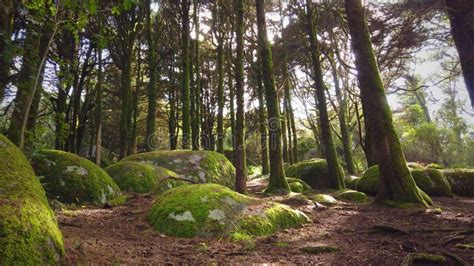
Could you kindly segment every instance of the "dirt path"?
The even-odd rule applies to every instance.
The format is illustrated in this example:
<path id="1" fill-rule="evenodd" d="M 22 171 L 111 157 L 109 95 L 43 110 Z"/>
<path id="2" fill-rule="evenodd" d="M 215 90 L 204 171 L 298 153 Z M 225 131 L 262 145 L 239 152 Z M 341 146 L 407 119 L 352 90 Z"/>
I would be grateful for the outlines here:
<path id="1" fill-rule="evenodd" d="M 307 213 L 313 222 L 297 229 L 289 229 L 268 237 L 257 238 L 255 248 L 249 248 L 241 244 L 234 243 L 225 238 L 197 238 L 187 239 L 164 236 L 154 231 L 146 221 L 146 214 L 154 199 L 150 196 L 132 196 L 126 205 L 111 209 L 85 209 L 74 211 L 58 212 L 58 219 L 64 236 L 67 254 L 63 264 L 137 264 L 176 263 L 196 264 L 227 263 L 294 263 L 331 264 L 342 265 L 346 264 L 399 265 L 405 255 L 414 252 L 427 252 L 441 255 L 446 252 L 456 255 L 474 265 L 474 251 L 455 248 L 456 243 L 474 243 L 474 199 L 460 198 L 434 198 L 435 205 L 441 208 L 427 211 L 383 208 L 365 204 L 357 204 L 341 203 L 331 208 L 318 208 L 306 202 L 288 199 L 282 201 Z M 339 251 L 314 255 L 300 251 L 301 247 L 316 245 L 328 245 L 337 247 Z M 394 233 L 374 231 L 372 226 L 389 225 L 402 230 Z M 470 229 L 470 234 L 455 236 L 462 229 Z M 448 265 L 455 265 L 454 260 L 448 260 Z"/>

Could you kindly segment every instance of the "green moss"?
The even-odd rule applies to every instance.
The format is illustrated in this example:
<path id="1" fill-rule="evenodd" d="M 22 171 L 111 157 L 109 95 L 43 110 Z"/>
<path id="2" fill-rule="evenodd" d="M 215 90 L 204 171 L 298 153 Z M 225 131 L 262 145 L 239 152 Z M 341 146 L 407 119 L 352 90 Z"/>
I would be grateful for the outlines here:
<path id="1" fill-rule="evenodd" d="M 325 194 L 315 194 L 317 195 L 310 196 L 309 199 L 318 203 L 325 205 L 333 205 L 337 203 L 337 200 L 333 197 L 329 195 Z"/>
<path id="2" fill-rule="evenodd" d="M 118 196 L 121 195 L 120 189 L 112 179 L 105 171 L 86 159 L 73 154 L 62 151 L 54 150 L 42 150 L 33 155 L 32 160 L 33 167 L 47 193 L 48 198 L 57 200 L 64 203 L 85 203 L 104 204 Z"/>
<path id="3" fill-rule="evenodd" d="M 124 159 L 124 161 L 134 161 L 151 164 L 169 169 L 177 173 L 181 178 L 191 180 L 198 183 L 214 183 L 223 185 L 234 189 L 235 181 L 235 169 L 230 161 L 223 155 L 219 153 L 211 151 L 200 151 L 178 150 L 169 151 L 168 149 L 150 152 L 132 155 Z"/>
<path id="4" fill-rule="evenodd" d="M 462 244 L 459 243 L 454 246 L 455 248 L 464 249 L 474 250 L 474 243 L 470 243 Z"/>
<path id="5" fill-rule="evenodd" d="M 304 181 L 308 184 L 314 189 L 321 189 L 332 188 L 332 182 L 328 179 L 329 173 L 328 175 L 327 163 L 325 159 L 321 159 L 315 158 L 316 159 L 307 160 L 296 163 L 291 165 L 287 167 L 286 172 L 286 176 L 295 177 L 300 179 Z M 340 172 L 344 173 L 341 167 Z"/>
<path id="6" fill-rule="evenodd" d="M 420 188 L 429 195 L 434 196 L 451 196 L 451 186 L 442 172 L 436 169 L 414 169 L 409 169 L 416 184 Z M 356 183 L 356 190 L 361 191 L 369 195 L 375 196 L 377 194 L 379 186 L 379 173 L 378 166 L 372 166 L 365 171 L 360 179 Z"/>
<path id="7" fill-rule="evenodd" d="M 311 187 L 305 182 L 299 179 L 295 178 L 288 177 L 286 178 L 289 186 L 292 192 L 302 193 L 307 191 L 311 190 Z"/>
<path id="8" fill-rule="evenodd" d="M 351 189 L 355 189 L 355 186 L 356 182 L 361 178 L 356 176 L 350 175 L 349 175 L 344 178 L 344 182 L 347 188 Z"/>
<path id="9" fill-rule="evenodd" d="M 403 266 L 408 266 L 421 264 L 422 265 L 445 265 L 447 259 L 443 256 L 425 253 L 411 253 L 405 257 L 401 264 Z"/>
<path id="10" fill-rule="evenodd" d="M 460 196 L 474 197 L 474 169 L 446 169 L 442 171 L 446 177 L 451 186 L 453 193 Z"/>
<path id="11" fill-rule="evenodd" d="M 113 207 L 118 206 L 125 204 L 128 198 L 126 195 L 120 195 L 108 201 L 108 204 Z"/>
<path id="12" fill-rule="evenodd" d="M 219 235 L 226 235 L 236 231 L 246 233 L 250 235 L 267 235 L 277 230 L 296 226 L 308 220 L 305 215 L 284 205 L 275 203 L 266 203 L 260 200 L 237 193 L 225 187 L 215 184 L 200 184 L 180 187 L 166 191 L 155 202 L 148 216 L 149 221 L 155 229 L 167 235 L 185 237 Z"/>
<path id="13" fill-rule="evenodd" d="M 426 168 L 423 165 L 417 162 L 407 162 L 407 164 L 408 168 L 415 169 L 421 169 L 419 170 Z"/>
<path id="14" fill-rule="evenodd" d="M 245 249 L 250 250 L 254 249 L 256 246 L 256 244 L 254 236 L 247 234 L 249 233 L 238 231 L 234 232 L 232 232 L 229 237 L 229 239 L 230 241 L 239 243 L 243 245 Z"/>
<path id="15" fill-rule="evenodd" d="M 438 164 L 434 163 L 431 163 L 427 165 L 426 168 L 437 169 L 444 169 L 444 167 Z"/>
<path id="16" fill-rule="evenodd" d="M 141 193 L 146 193 L 152 191 L 157 186 L 159 182 L 163 181 L 169 177 L 179 177 L 176 173 L 170 170 L 160 167 L 132 161 L 121 161 L 106 168 L 107 173 L 113 178 L 122 191 Z M 165 189 L 165 186 L 161 187 Z"/>
<path id="17" fill-rule="evenodd" d="M 304 247 L 300 248 L 300 251 L 305 253 L 312 254 L 318 254 L 335 252 L 339 251 L 339 248 L 331 246 L 321 245 L 317 246 L 312 246 Z"/>
<path id="18" fill-rule="evenodd" d="M 358 191 L 350 190 L 346 190 L 339 192 L 336 196 L 336 198 L 347 201 L 354 202 L 365 202 L 369 201 L 369 199 L 366 194 L 363 193 Z"/>
<path id="19" fill-rule="evenodd" d="M 33 265 L 56 264 L 64 254 L 62 236 L 53 213 L 49 206 L 43 189 L 35 176 L 32 168 L 25 157 L 17 147 L 4 136 L 0 134 L 0 179 L 0 265 Z"/>

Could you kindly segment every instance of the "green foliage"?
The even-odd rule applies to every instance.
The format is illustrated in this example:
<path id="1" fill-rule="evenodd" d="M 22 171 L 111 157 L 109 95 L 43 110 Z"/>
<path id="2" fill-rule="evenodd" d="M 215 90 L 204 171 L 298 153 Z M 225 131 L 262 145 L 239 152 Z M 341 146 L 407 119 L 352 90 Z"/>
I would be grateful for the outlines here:
<path id="1" fill-rule="evenodd" d="M 234 188 L 235 180 L 235 169 L 230 161 L 223 155 L 216 152 L 210 151 L 167 150 L 160 150 L 151 152 L 136 154 L 125 158 L 123 161 L 134 161 L 162 167 L 169 169 L 177 173 L 182 178 L 191 180 L 200 183 L 214 183 L 224 185 L 230 188 Z"/>
<path id="2" fill-rule="evenodd" d="M 328 171 L 327 164 L 326 160 L 322 159 L 315 158 L 310 160 L 305 160 L 289 166 L 286 170 L 286 174 L 287 176 L 299 178 L 308 184 L 314 189 L 319 189 L 332 188 L 332 183 L 328 176 Z M 342 168 L 339 170 L 343 171 Z"/>
<path id="3" fill-rule="evenodd" d="M 4 136 L 0 134 L 0 187 L 0 264 L 5 265 L 21 264 L 26 265 L 39 265 L 56 264 L 64 254 L 62 236 L 53 213 L 49 206 L 43 189 L 35 176 L 33 169 L 19 149 Z"/>
<path id="4" fill-rule="evenodd" d="M 273 233 L 277 230 L 296 226 L 309 220 L 305 215 L 282 204 L 264 202 L 259 199 L 246 196 L 233 191 L 228 188 L 215 184 L 201 184 L 180 187 L 166 191 L 157 199 L 148 215 L 148 220 L 156 230 L 171 236 L 190 237 L 196 236 L 227 235 L 241 234 L 252 235 L 265 235 Z"/>
<path id="5" fill-rule="evenodd" d="M 57 200 L 64 203 L 83 203 L 85 202 L 99 204 L 103 204 L 121 195 L 120 189 L 108 174 L 103 170 L 90 161 L 74 154 L 56 150 L 41 150 L 33 155 L 32 160 L 33 167 L 47 193 L 48 198 Z"/>

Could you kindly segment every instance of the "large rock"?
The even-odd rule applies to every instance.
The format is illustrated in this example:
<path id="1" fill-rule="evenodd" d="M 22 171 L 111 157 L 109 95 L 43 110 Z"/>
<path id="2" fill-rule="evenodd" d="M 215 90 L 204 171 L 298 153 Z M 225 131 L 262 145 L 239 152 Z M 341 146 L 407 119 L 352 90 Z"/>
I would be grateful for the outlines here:
<path id="1" fill-rule="evenodd" d="M 48 198 L 54 199 L 64 203 L 92 203 L 102 205 L 108 202 L 113 201 L 121 195 L 120 189 L 108 174 L 103 170 L 90 161 L 74 154 L 56 150 L 41 150 L 32 156 L 32 165 L 42 184 L 46 191 Z"/>
<path id="2" fill-rule="evenodd" d="M 0 134 L 0 249 L 0 265 L 42 265 L 57 264 L 64 253 L 62 236 L 53 213 L 48 204 L 44 190 L 35 175 L 31 166 L 20 150 L 4 136 Z"/>
<path id="3" fill-rule="evenodd" d="M 177 173 L 181 178 L 190 180 L 196 183 L 214 183 L 223 185 L 234 189 L 235 181 L 235 169 L 231 162 L 223 155 L 219 153 L 211 151 L 167 150 L 160 150 L 151 152 L 136 154 L 125 158 L 124 161 L 134 161 L 162 167 L 169 169 Z"/>
<path id="4" fill-rule="evenodd" d="M 189 183 L 179 179 L 178 175 L 174 172 L 168 169 L 162 167 L 131 161 L 121 161 L 110 166 L 105 169 L 108 174 L 113 178 L 122 191 L 140 193 L 149 193 L 147 192 L 161 193 L 165 190 Z"/>
<path id="5" fill-rule="evenodd" d="M 220 185 L 214 184 L 197 184 L 171 189 L 162 194 L 154 204 L 148 216 L 149 221 L 155 229 L 162 233 L 172 236 L 186 237 L 201 236 L 217 236 L 228 235 L 236 231 L 254 235 L 267 235 L 281 229 L 299 226 L 309 220 L 302 212 L 292 209 L 286 205 L 270 202 L 240 194 Z"/>
<path id="6" fill-rule="evenodd" d="M 328 172 L 327 163 L 325 159 L 314 158 L 309 160 L 302 161 L 291 165 L 286 168 L 286 176 L 294 177 L 298 178 L 302 180 L 308 184 L 314 189 L 323 189 L 332 188 L 331 182 L 328 178 Z M 341 170 L 343 172 L 342 167 Z"/>
<path id="7" fill-rule="evenodd" d="M 446 169 L 442 171 L 446 177 L 451 186 L 453 193 L 460 196 L 474 197 L 474 169 Z"/>
<path id="8" fill-rule="evenodd" d="M 311 190 L 311 186 L 310 186 L 303 181 L 303 180 L 296 178 L 287 177 L 286 179 L 290 188 L 291 191 L 293 192 L 302 193 Z"/>
<path id="9" fill-rule="evenodd" d="M 432 196 L 452 196 L 451 187 L 445 176 L 444 176 L 442 172 L 436 169 L 432 169 L 428 168 L 424 169 L 417 169 L 409 168 L 410 171 L 418 187 L 429 195 Z M 356 190 L 361 191 L 369 195 L 375 196 L 377 194 L 379 186 L 379 171 L 378 166 L 372 166 L 365 171 L 360 179 L 356 183 Z"/>

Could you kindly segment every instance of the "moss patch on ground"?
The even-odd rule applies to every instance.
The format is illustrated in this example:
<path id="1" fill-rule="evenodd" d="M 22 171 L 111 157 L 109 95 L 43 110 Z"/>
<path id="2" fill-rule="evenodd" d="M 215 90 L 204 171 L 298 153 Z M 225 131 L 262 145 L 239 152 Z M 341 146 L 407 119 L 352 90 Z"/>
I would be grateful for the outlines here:
<path id="1" fill-rule="evenodd" d="M 157 192 L 161 192 L 167 189 L 175 187 L 186 183 L 172 178 L 178 178 L 177 173 L 162 167 L 131 161 L 121 161 L 106 168 L 107 173 L 113 178 L 122 191 L 140 193 L 147 193 L 152 191 Z"/>
<path id="2" fill-rule="evenodd" d="M 223 185 L 233 189 L 235 182 L 235 169 L 230 161 L 223 155 L 219 153 L 211 151 L 168 150 L 160 150 L 151 152 L 136 154 L 125 158 L 124 161 L 134 161 L 162 167 L 169 169 L 177 173 L 180 178 L 190 180 L 196 183 L 214 183 Z"/>
<path id="3" fill-rule="evenodd" d="M 444 169 L 442 171 L 450 184 L 452 189 L 452 192 L 457 195 L 462 196 L 470 197 L 474 197 L 474 169 Z"/>
<path id="4" fill-rule="evenodd" d="M 35 175 L 31 166 L 21 151 L 4 136 L 0 134 L 0 179 L 0 265 L 37 265 L 56 264 L 64 254 L 62 236 L 53 213 L 48 204 L 44 190 Z"/>
<path id="5" fill-rule="evenodd" d="M 409 168 L 413 178 L 418 187 L 429 195 L 432 196 L 452 196 L 451 187 L 443 172 L 436 169 L 417 169 Z M 379 187 L 379 171 L 378 166 L 372 166 L 365 171 L 360 179 L 356 183 L 356 190 L 361 191 L 369 195 L 375 196 L 377 194 Z"/>
<path id="6" fill-rule="evenodd" d="M 316 159 L 312 159 L 303 161 L 291 165 L 286 168 L 286 176 L 298 178 L 302 180 L 308 184 L 314 189 L 321 189 L 332 188 L 331 183 L 328 177 L 328 172 L 327 163 L 325 159 L 314 158 Z M 343 172 L 341 167 L 342 174 Z"/>
<path id="7" fill-rule="evenodd" d="M 254 235 L 265 235 L 270 234 L 280 229 L 297 226 L 309 220 L 304 214 L 285 205 L 271 202 L 265 202 L 259 199 L 240 194 L 218 184 L 197 184 L 171 189 L 165 192 L 157 199 L 148 215 L 148 219 L 155 229 L 167 235 L 183 237 L 229 235 L 239 232 L 243 234 Z"/>
<path id="8" fill-rule="evenodd" d="M 67 152 L 55 150 L 41 150 L 33 155 L 32 160 L 32 165 L 42 184 L 45 189 L 48 198 L 56 200 L 65 203 L 92 203 L 102 205 L 121 195 L 120 189 L 108 174 L 89 160 Z"/>

